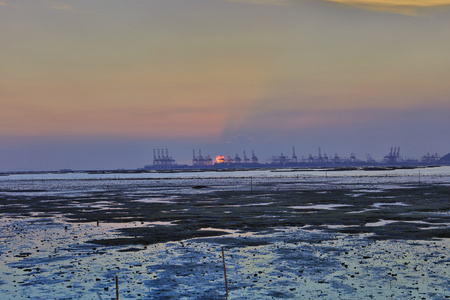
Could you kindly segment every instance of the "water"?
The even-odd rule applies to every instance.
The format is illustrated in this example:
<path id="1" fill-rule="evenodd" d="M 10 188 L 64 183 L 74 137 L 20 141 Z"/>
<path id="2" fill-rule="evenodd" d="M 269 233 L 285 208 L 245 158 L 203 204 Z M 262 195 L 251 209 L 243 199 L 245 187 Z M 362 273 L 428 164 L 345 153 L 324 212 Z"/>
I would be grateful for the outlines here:
<path id="1" fill-rule="evenodd" d="M 385 171 L 349 171 L 297 170 L 178 173 L 106 174 L 71 173 L 63 174 L 17 174 L 0 177 L 0 270 L 0 291 L 3 299 L 110 299 L 115 297 L 114 277 L 118 275 L 121 299 L 159 298 L 168 299 L 225 299 L 221 247 L 225 247 L 230 293 L 227 299 L 264 298 L 304 299 L 318 297 L 329 299 L 442 299 L 448 296 L 449 239 L 433 235 L 433 229 L 441 234 L 450 231 L 448 198 L 442 196 L 450 185 L 450 167 Z M 99 245 L 89 241 L 119 238 L 133 240 L 135 236 L 126 234 L 121 230 L 136 230 L 137 235 L 148 232 L 172 234 L 181 233 L 192 228 L 224 235 L 142 244 Z M 428 232 L 432 238 L 414 239 L 392 237 L 379 239 L 373 237 L 391 234 L 406 225 L 406 232 Z M 96 223 L 96 217 L 108 218 Z M 191 188 L 202 185 L 203 189 Z"/>

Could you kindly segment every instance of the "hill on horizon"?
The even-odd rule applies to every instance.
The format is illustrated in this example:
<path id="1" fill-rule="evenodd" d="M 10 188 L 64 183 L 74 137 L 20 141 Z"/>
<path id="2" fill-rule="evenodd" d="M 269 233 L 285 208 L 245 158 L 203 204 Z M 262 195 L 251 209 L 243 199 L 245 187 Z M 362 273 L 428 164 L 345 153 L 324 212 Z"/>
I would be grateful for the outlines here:
<path id="1" fill-rule="evenodd" d="M 450 153 L 448 153 L 439 160 L 439 163 L 444 163 L 449 164 L 450 162 Z"/>

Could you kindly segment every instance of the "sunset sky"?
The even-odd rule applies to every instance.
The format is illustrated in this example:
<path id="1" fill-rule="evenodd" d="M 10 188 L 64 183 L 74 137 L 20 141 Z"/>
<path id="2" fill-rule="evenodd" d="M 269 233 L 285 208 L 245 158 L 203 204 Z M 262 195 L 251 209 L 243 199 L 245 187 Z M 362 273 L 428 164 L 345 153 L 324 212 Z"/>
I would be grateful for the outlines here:
<path id="1" fill-rule="evenodd" d="M 152 148 L 167 148 L 179 163 L 190 163 L 192 149 L 202 148 L 204 154 L 232 156 L 253 150 L 262 159 L 282 153 L 290 155 L 294 145 L 298 156 L 316 154 L 319 146 L 329 155 L 349 156 L 354 151 L 361 160 L 370 152 L 374 158 L 382 158 L 394 146 L 401 147 L 402 156 L 417 158 L 429 152 L 445 155 L 450 151 L 450 0 L 152 0 L 84 0 L 70 1 L 48 0 L 0 0 L 0 171 L 31 170 L 138 168 L 152 163 Z"/>

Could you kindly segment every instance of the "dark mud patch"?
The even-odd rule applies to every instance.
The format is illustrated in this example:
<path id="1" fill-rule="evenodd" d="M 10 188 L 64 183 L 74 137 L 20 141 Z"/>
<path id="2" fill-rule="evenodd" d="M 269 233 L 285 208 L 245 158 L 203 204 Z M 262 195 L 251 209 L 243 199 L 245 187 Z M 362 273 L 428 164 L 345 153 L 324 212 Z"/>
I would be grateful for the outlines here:
<path id="1" fill-rule="evenodd" d="M 370 236 L 369 239 L 380 240 L 400 239 L 409 240 L 429 240 L 435 238 L 450 238 L 450 228 L 433 229 L 429 229 L 423 228 L 423 226 L 399 222 L 395 222 L 397 223 L 393 223 L 373 228 L 363 227 L 365 226 L 347 228 L 343 229 L 333 230 L 340 233 L 351 234 L 356 234 L 373 233 L 374 235 Z"/>
<path id="2" fill-rule="evenodd" d="M 195 190 L 196 190 L 208 188 L 208 186 L 202 185 L 196 185 L 191 188 Z"/>
<path id="3" fill-rule="evenodd" d="M 335 185 L 319 182 L 317 189 L 311 189 L 311 182 L 304 189 L 305 179 L 285 181 L 281 179 L 253 183 L 252 190 L 247 187 L 236 190 L 233 186 L 239 184 L 239 180 L 214 179 L 207 182 L 195 179 L 184 179 L 180 181 L 141 180 L 133 184 L 126 183 L 106 185 L 91 191 L 84 190 L 80 187 L 66 196 L 64 193 L 32 196 L 28 192 L 45 190 L 31 186 L 29 191 L 22 188 L 18 194 L 1 195 L 0 200 L 0 214 L 10 215 L 13 210 L 16 216 L 29 216 L 36 214 L 46 216 L 62 216 L 72 223 L 107 223 L 116 224 L 117 239 L 95 239 L 90 242 L 105 245 L 144 245 L 195 238 L 219 236 L 227 234 L 226 230 L 236 230 L 258 232 L 287 227 L 301 227 L 313 230 L 323 230 L 336 233 L 355 234 L 368 233 L 379 239 L 427 239 L 448 237 L 450 220 L 450 187 L 443 185 L 408 185 L 404 187 L 380 189 L 362 184 L 358 186 Z M 138 226 L 134 228 L 120 228 L 120 224 L 125 222 L 141 222 L 142 224 L 154 222 L 173 222 L 172 226 Z M 383 220 L 396 220 L 397 223 L 377 226 L 365 226 Z M 215 228 L 223 231 L 205 231 L 201 228 Z M 212 183 L 221 188 L 214 189 Z M 150 199 L 150 201 L 137 201 L 141 199 Z M 414 224 L 415 221 L 428 224 Z M 77 190 L 81 196 L 76 196 Z"/>
<path id="4" fill-rule="evenodd" d="M 119 248 L 118 252 L 133 252 L 142 251 L 146 249 L 144 246 L 144 248 L 140 248 L 130 247 L 132 248 L 120 249 Z"/>
<path id="5" fill-rule="evenodd" d="M 186 228 L 182 229 L 177 226 L 174 230 L 172 225 L 167 227 L 137 228 L 128 228 L 120 230 L 121 234 L 120 236 L 125 236 L 127 237 L 122 237 L 106 239 L 89 240 L 90 243 L 108 246 L 129 245 L 146 245 L 158 243 L 163 243 L 175 241 L 180 241 L 195 238 L 221 236 L 229 233 L 222 231 L 192 230 Z"/>

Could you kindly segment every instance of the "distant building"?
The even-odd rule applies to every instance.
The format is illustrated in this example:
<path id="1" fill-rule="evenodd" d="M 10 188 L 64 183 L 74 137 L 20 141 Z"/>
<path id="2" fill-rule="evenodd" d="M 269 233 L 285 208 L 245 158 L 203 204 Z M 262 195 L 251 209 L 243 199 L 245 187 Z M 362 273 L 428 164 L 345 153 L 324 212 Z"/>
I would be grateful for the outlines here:
<path id="1" fill-rule="evenodd" d="M 156 168 L 169 168 L 174 166 L 175 165 L 175 161 L 168 153 L 168 149 L 165 149 L 165 155 L 164 153 L 164 149 L 153 149 L 153 166 Z"/>
<path id="2" fill-rule="evenodd" d="M 200 155 L 196 156 L 195 149 L 193 149 L 193 166 L 211 166 L 213 163 L 212 159 L 209 155 L 205 156 L 202 156 L 201 151 L 201 149 L 199 149 L 199 154 Z"/>

